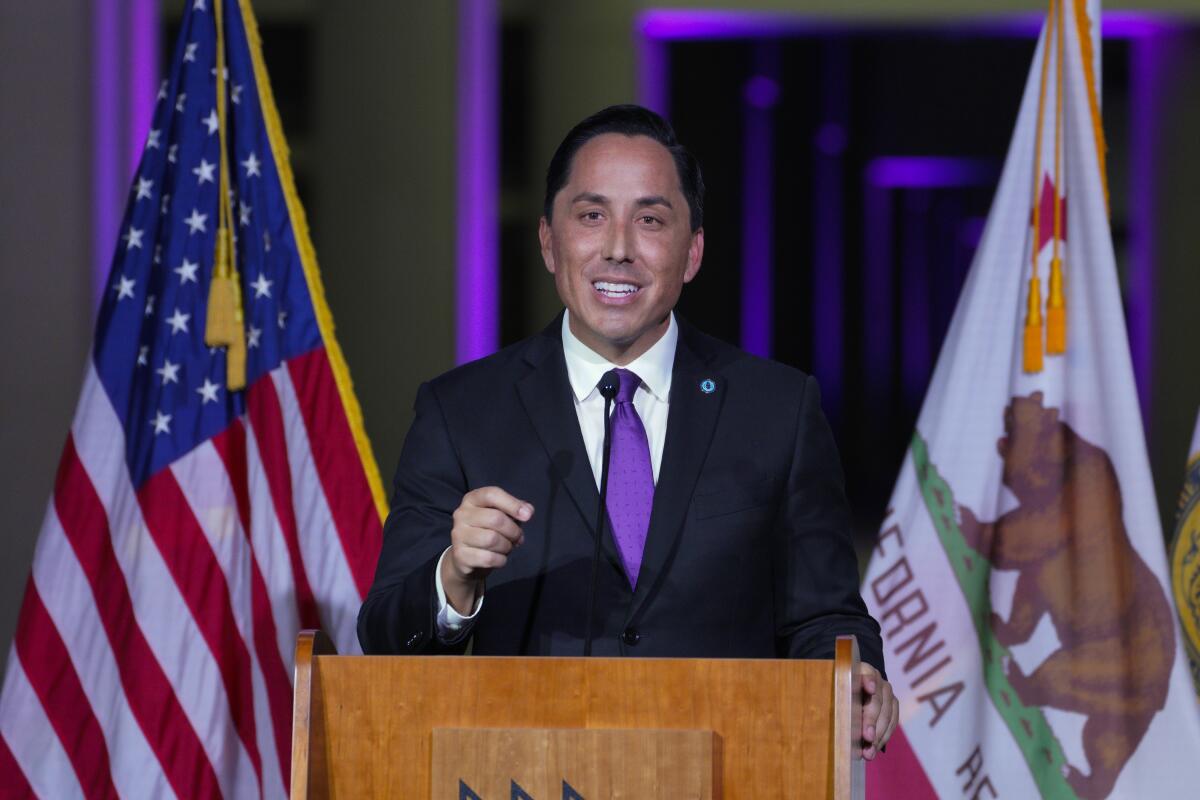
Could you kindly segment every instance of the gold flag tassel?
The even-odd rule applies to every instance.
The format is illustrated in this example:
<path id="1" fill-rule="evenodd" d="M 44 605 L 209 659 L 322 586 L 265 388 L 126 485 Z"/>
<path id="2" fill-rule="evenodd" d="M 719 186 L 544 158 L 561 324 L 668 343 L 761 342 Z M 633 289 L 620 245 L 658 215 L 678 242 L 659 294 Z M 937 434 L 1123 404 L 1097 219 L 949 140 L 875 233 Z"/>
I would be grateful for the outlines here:
<path id="1" fill-rule="evenodd" d="M 213 4 L 216 27 L 217 50 L 216 79 L 217 108 L 220 150 L 219 222 L 217 232 L 213 272 L 208 300 L 205 341 L 208 346 L 226 346 L 226 382 L 228 390 L 235 391 L 244 389 L 246 381 L 246 348 L 241 287 L 236 265 L 236 255 L 231 224 L 232 215 L 226 133 L 226 68 L 223 33 L 223 1 L 218 0 Z"/>
<path id="2" fill-rule="evenodd" d="M 1041 241 L 1040 187 L 1042 174 L 1041 153 L 1047 80 L 1051 43 L 1055 32 L 1056 0 L 1050 0 L 1050 9 L 1047 20 L 1047 27 L 1040 79 L 1032 194 L 1033 228 L 1031 251 L 1031 275 L 1028 287 L 1027 309 L 1025 319 L 1023 346 L 1023 370 L 1027 373 L 1039 373 L 1043 368 L 1043 319 L 1041 311 L 1041 295 L 1038 274 L 1038 259 Z"/>
<path id="3" fill-rule="evenodd" d="M 1054 216 L 1052 246 L 1046 318 L 1046 353 L 1051 354 L 1064 354 L 1066 347 L 1066 312 L 1063 288 L 1063 264 L 1060 255 L 1060 244 L 1062 237 L 1062 177 L 1061 173 L 1063 109 L 1063 75 L 1065 50 L 1063 44 L 1063 6 L 1058 6 L 1056 71 L 1057 75 L 1055 137 L 1055 172 L 1052 198 L 1054 205 Z"/>
<path id="4" fill-rule="evenodd" d="M 1023 368 L 1026 373 L 1036 373 L 1041 371 L 1043 367 L 1042 328 L 1043 319 L 1041 314 L 1040 281 L 1035 273 L 1029 280 L 1027 313 L 1025 318 L 1023 364 Z"/>

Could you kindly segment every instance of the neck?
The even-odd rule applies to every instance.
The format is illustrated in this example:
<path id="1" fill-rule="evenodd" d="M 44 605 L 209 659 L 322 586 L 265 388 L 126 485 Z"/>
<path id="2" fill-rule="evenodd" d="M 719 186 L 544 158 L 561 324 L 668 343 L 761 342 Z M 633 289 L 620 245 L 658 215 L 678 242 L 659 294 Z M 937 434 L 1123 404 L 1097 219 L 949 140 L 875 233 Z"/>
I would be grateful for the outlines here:
<path id="1" fill-rule="evenodd" d="M 574 316 L 568 315 L 568 326 L 572 334 L 584 345 L 603 358 L 619 367 L 624 367 L 631 363 L 650 349 L 665 335 L 670 325 L 670 313 L 663 320 L 634 339 L 627 342 L 616 342 L 595 336 L 589 331 L 581 330 Z"/>

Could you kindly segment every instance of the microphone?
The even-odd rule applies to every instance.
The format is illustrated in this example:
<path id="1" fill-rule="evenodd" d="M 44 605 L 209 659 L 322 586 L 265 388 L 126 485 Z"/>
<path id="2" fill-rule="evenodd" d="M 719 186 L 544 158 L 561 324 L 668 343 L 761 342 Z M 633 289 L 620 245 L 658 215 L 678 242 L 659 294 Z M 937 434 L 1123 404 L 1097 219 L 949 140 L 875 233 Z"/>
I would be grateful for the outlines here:
<path id="1" fill-rule="evenodd" d="M 620 384 L 620 377 L 615 370 L 610 370 L 601 377 L 598 388 L 605 400 L 604 407 L 604 435 L 602 449 L 602 464 L 592 569 L 588 595 L 586 629 L 583 657 L 591 656 L 593 622 L 601 546 L 606 515 L 606 499 L 611 443 L 611 421 L 610 417 L 611 405 L 617 394 Z"/>

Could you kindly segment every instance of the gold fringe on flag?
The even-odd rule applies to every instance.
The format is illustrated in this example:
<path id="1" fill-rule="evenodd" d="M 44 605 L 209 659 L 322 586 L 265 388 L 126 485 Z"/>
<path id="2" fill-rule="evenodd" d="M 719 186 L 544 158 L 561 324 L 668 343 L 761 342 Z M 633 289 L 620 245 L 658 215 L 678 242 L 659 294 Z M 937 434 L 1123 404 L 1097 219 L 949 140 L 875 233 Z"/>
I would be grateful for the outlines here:
<path id="1" fill-rule="evenodd" d="M 244 389 L 246 381 L 246 349 L 243 306 L 231 225 L 232 215 L 226 133 L 226 68 L 223 31 L 223 3 L 219 0 L 213 4 L 216 27 L 217 53 L 216 74 L 217 108 L 220 148 L 219 222 L 217 232 L 213 272 L 208 301 L 205 337 L 206 345 L 226 347 L 226 382 L 228 390 L 235 391 Z"/>

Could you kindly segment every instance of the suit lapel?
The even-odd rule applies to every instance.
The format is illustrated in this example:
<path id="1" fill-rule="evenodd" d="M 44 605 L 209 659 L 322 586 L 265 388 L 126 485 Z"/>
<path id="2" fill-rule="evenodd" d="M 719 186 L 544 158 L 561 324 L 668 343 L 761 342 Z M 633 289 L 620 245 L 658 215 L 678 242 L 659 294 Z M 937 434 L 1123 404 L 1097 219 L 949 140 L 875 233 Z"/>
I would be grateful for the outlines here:
<path id="1" fill-rule="evenodd" d="M 532 424 L 549 458 L 552 469 L 562 482 L 583 520 L 586 530 L 593 535 L 599 499 L 594 477 L 584 444 L 567 376 L 560 336 L 561 314 L 543 334 L 532 342 L 525 358 L 532 368 L 526 376 L 517 381 L 517 391 Z M 605 535 L 602 546 L 613 565 L 624 574 L 611 536 Z"/>
<path id="2" fill-rule="evenodd" d="M 724 400 L 725 384 L 723 377 L 709 371 L 708 359 L 690 329 L 680 320 L 680 337 L 677 345 L 664 449 L 639 579 L 630 612 L 631 619 L 660 582 L 676 541 L 681 532 L 690 505 L 692 494 L 704 463 Z"/>

